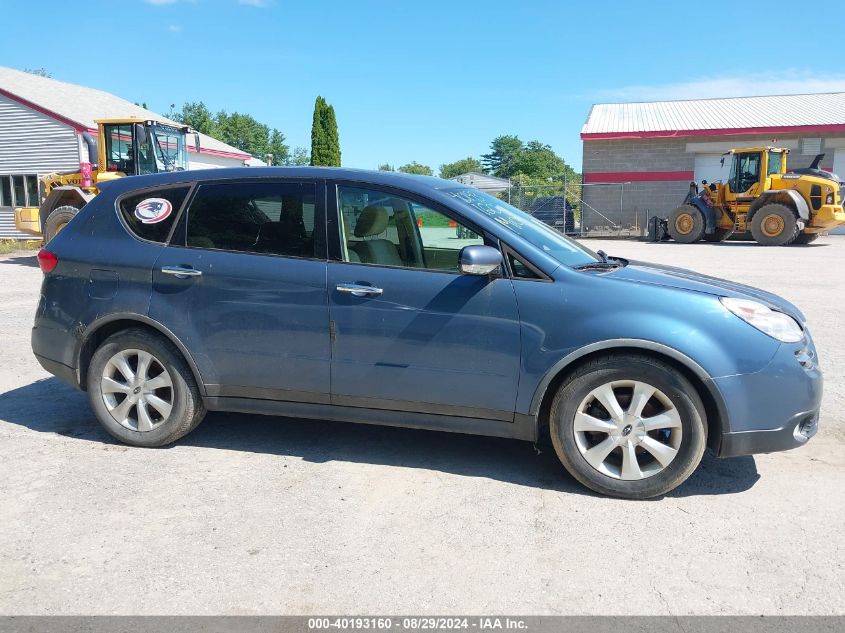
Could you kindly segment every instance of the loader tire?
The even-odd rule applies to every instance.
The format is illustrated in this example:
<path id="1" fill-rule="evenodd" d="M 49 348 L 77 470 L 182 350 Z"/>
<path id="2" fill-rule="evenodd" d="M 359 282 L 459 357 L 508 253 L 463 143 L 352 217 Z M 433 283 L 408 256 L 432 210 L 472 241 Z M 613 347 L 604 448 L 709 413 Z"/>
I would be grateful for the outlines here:
<path id="1" fill-rule="evenodd" d="M 794 242 L 799 234 L 798 220 L 794 212 L 787 206 L 777 203 L 771 203 L 763 206 L 756 211 L 751 222 L 751 232 L 756 242 L 762 245 L 773 246 L 781 246 L 788 245 Z"/>
<path id="2" fill-rule="evenodd" d="M 57 234 L 75 217 L 79 210 L 78 208 L 68 205 L 58 207 L 51 212 L 45 221 L 44 232 L 44 238 L 45 244 L 51 240 Z"/>
<path id="3" fill-rule="evenodd" d="M 671 212 L 668 218 L 668 231 L 672 239 L 680 243 L 693 243 L 698 241 L 704 236 L 705 226 L 704 218 L 701 212 L 696 208 L 690 205 L 682 205 Z"/>

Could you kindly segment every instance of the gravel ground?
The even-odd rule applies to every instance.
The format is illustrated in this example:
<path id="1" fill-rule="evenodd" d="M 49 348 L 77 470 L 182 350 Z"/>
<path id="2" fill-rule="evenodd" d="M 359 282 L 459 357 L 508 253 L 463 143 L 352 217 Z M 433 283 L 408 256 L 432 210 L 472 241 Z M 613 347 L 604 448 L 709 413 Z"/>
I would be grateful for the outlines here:
<path id="1" fill-rule="evenodd" d="M 84 396 L 46 375 L 31 356 L 28 339 L 41 275 L 30 252 L 0 258 L 0 614 L 283 614 L 344 613 L 699 614 L 845 614 L 843 448 L 845 437 L 845 345 L 840 331 L 845 304 L 845 237 L 831 237 L 805 248 L 764 248 L 746 244 L 692 245 L 591 241 L 587 244 L 621 256 L 678 265 L 760 286 L 791 299 L 807 313 L 827 377 L 821 432 L 806 448 L 784 453 L 720 461 L 708 456 L 693 478 L 665 499 L 639 503 L 596 498 L 570 479 L 548 449 L 538 455 L 529 443 L 360 425 L 215 414 L 176 446 L 152 451 L 117 445 L 97 426 Z"/>

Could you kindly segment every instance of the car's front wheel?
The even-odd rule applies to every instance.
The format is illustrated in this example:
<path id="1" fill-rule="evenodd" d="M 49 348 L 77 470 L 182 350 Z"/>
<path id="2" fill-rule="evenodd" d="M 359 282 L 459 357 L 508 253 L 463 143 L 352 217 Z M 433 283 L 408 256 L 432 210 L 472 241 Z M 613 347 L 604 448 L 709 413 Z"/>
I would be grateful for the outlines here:
<path id="1" fill-rule="evenodd" d="M 193 374 L 177 348 L 163 337 L 142 329 L 133 329 L 117 333 L 105 340 L 95 352 L 91 360 L 87 376 L 87 388 L 91 405 L 104 428 L 118 440 L 135 446 L 156 447 L 174 442 L 194 429 L 202 420 L 206 412 Z"/>
<path id="2" fill-rule="evenodd" d="M 595 358 L 577 369 L 559 389 L 551 406 L 549 423 L 552 441 L 557 454 L 564 466 L 578 481 L 595 491 L 611 496 L 632 499 L 644 499 L 668 493 L 687 479 L 699 464 L 706 446 L 705 413 L 701 400 L 692 384 L 670 365 L 647 356 L 625 354 Z"/>

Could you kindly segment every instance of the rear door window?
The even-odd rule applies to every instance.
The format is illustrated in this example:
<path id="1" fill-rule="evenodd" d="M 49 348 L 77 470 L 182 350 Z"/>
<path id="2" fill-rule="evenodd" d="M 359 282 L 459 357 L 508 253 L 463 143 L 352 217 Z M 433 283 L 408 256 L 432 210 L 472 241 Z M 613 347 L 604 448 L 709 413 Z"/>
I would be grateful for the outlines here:
<path id="1" fill-rule="evenodd" d="M 324 258 L 318 251 L 320 241 L 315 234 L 315 185 L 310 183 L 250 182 L 207 183 L 200 186 L 187 211 L 186 245 L 190 247 L 308 258 Z"/>
<path id="2" fill-rule="evenodd" d="M 145 240 L 162 243 L 167 240 L 174 222 L 189 190 L 188 185 L 169 188 L 150 190 L 123 198 L 119 205 L 122 216 L 130 230 L 138 237 Z"/>

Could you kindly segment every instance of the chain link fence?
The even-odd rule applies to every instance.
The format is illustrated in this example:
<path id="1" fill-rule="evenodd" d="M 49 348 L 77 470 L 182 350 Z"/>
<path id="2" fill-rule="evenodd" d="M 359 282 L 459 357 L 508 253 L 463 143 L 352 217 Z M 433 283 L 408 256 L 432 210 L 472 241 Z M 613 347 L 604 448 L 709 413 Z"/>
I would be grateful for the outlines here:
<path id="1" fill-rule="evenodd" d="M 666 200 L 656 200 L 641 183 L 602 183 L 560 182 L 547 185 L 524 185 L 514 182 L 509 187 L 493 194 L 569 236 L 634 238 L 646 235 L 649 218 L 655 215 L 666 215 L 652 210 L 656 206 L 674 207 L 681 202 L 682 194 L 676 203 L 674 191 Z"/>

